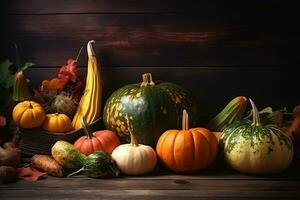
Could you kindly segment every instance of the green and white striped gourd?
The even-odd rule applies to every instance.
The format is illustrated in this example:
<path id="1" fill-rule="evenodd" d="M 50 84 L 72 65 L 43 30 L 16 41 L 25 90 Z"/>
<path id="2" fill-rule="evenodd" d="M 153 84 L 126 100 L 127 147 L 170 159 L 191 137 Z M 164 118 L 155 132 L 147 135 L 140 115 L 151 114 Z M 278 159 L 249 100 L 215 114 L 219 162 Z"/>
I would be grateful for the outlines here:
<path id="1" fill-rule="evenodd" d="M 226 129 L 224 129 L 221 139 L 221 144 L 224 144 L 224 155 L 227 162 L 235 169 L 243 173 L 254 174 L 269 174 L 278 173 L 288 167 L 292 160 L 294 151 L 292 142 L 290 139 L 281 129 L 274 125 L 267 125 L 265 126 L 261 125 L 257 108 L 251 99 L 249 99 L 253 110 L 253 122 L 240 122 L 232 125 Z"/>

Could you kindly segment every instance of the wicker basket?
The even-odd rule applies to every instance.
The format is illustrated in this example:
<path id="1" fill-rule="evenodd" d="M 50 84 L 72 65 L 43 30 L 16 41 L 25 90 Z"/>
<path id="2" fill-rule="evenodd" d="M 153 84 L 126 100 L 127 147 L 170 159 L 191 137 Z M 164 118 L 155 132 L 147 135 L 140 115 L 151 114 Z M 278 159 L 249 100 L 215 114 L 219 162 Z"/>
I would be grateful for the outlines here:
<path id="1" fill-rule="evenodd" d="M 20 142 L 19 147 L 22 151 L 22 155 L 23 154 L 27 156 L 31 156 L 37 154 L 51 155 L 51 149 L 53 145 L 54 145 L 56 141 L 63 140 L 73 144 L 79 137 L 84 135 L 85 134 L 83 129 L 81 128 L 82 129 L 72 131 L 65 133 L 59 133 L 49 132 L 39 129 L 23 129 L 20 135 Z M 101 125 L 100 118 L 95 121 L 89 125 L 91 131 L 95 131 L 100 129 Z"/>

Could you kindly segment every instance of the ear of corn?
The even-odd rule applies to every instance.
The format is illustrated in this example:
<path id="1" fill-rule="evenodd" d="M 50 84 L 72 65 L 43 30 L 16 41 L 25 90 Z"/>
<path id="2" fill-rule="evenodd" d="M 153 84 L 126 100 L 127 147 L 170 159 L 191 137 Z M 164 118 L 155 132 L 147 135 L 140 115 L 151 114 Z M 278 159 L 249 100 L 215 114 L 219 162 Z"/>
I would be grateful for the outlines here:
<path id="1" fill-rule="evenodd" d="M 93 40 L 88 42 L 87 46 L 88 58 L 88 67 L 87 72 L 86 85 L 83 96 L 82 96 L 75 115 L 72 122 L 73 126 L 75 130 L 79 129 L 82 127 L 81 122 L 81 118 L 85 116 L 87 123 L 91 123 L 97 119 L 99 118 L 101 109 L 102 89 L 100 67 L 99 69 L 97 61 L 92 45 L 95 41 L 93 41 Z"/>

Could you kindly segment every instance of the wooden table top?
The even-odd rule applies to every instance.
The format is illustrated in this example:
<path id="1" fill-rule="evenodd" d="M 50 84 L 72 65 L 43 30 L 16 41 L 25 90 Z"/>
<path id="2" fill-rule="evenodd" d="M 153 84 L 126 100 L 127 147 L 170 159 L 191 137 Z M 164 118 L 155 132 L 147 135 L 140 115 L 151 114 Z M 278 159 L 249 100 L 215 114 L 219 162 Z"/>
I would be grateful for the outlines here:
<path id="1" fill-rule="evenodd" d="M 9 184 L 0 184 L 0 199 L 82 199 L 141 199 L 145 200 L 150 199 L 162 199 L 166 200 L 171 199 L 258 199 L 300 199 L 300 173 L 298 173 L 299 165 L 295 163 L 283 173 L 271 176 L 252 176 L 240 174 L 230 169 L 221 167 L 216 165 L 208 170 L 192 175 L 178 175 L 170 173 L 169 171 L 160 169 L 147 176 L 129 177 L 123 177 L 108 179 L 94 179 L 81 175 L 71 178 L 61 178 L 49 177 L 32 183 L 21 180 L 15 183 Z"/>

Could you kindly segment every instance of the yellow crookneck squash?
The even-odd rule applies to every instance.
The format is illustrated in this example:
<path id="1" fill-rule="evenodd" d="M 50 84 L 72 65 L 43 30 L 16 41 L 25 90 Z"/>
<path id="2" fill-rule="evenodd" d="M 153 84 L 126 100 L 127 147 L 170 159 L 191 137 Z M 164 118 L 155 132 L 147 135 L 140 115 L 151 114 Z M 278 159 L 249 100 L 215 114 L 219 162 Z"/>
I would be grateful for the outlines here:
<path id="1" fill-rule="evenodd" d="M 79 104 L 75 115 L 72 122 L 73 128 L 76 130 L 82 128 L 81 120 L 84 116 L 88 124 L 92 123 L 94 121 L 99 118 L 101 109 L 102 89 L 100 66 L 99 67 L 97 61 L 92 45 L 96 41 L 92 40 L 90 41 L 89 41 L 87 45 L 88 61 L 88 65 L 86 82 L 86 86 L 82 97 Z"/>

